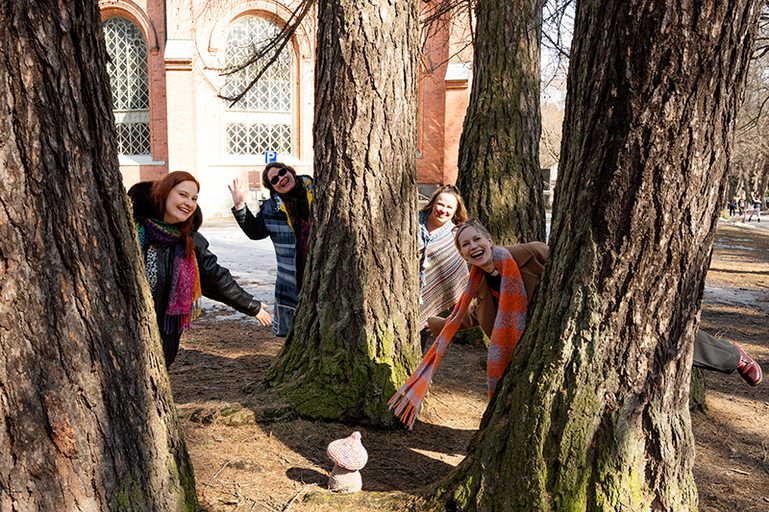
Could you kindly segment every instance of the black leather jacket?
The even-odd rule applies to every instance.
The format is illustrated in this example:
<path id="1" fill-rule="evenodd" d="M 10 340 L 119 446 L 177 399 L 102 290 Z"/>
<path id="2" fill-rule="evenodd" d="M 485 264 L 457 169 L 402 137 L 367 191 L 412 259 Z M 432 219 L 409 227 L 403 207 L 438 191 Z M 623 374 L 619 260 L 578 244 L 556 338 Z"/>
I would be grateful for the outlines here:
<path id="1" fill-rule="evenodd" d="M 261 308 L 261 302 L 255 299 L 235 282 L 228 269 L 218 264 L 216 256 L 208 249 L 209 244 L 203 235 L 196 231 L 202 221 L 202 215 L 200 215 L 193 234 L 196 256 L 199 269 L 202 292 L 204 296 L 225 304 L 244 314 L 251 316 L 258 314 Z M 158 320 L 162 322 L 167 303 L 171 280 L 173 261 L 172 246 L 157 245 L 157 287 L 153 297 Z M 134 218 L 136 222 L 148 218 L 159 218 L 150 198 L 149 191 L 153 182 L 141 182 L 131 187 L 128 194 L 132 200 L 134 208 Z"/>
<path id="2" fill-rule="evenodd" d="M 227 268 L 223 267 L 217 263 L 217 257 L 208 249 L 209 243 L 199 232 L 194 232 L 193 237 L 200 274 L 202 292 L 206 297 L 223 303 L 249 316 L 255 316 L 261 310 L 261 302 L 255 299 L 235 282 Z"/>

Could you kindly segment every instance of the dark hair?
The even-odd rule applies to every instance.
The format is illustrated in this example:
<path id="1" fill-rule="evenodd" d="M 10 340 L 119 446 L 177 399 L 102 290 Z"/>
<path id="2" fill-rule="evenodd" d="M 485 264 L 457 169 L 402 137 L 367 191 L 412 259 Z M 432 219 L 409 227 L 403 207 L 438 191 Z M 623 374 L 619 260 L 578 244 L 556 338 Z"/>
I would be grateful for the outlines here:
<path id="1" fill-rule="evenodd" d="M 466 222 L 468 218 L 468 215 L 466 207 L 457 187 L 453 185 L 445 185 L 438 188 L 432 195 L 427 204 L 423 207 L 421 211 L 430 212 L 438 198 L 442 194 L 448 194 L 454 196 L 457 200 L 457 207 L 451 222 L 455 224 L 460 224 Z"/>
<path id="2" fill-rule="evenodd" d="M 266 165 L 262 173 L 262 185 L 266 188 L 271 192 L 275 192 L 268 178 L 268 173 L 270 169 L 277 168 L 284 168 L 293 176 L 296 184 L 296 171 L 291 167 L 279 162 L 272 162 Z"/>
<path id="3" fill-rule="evenodd" d="M 165 204 L 168 197 L 173 188 L 180 183 L 187 181 L 191 181 L 195 183 L 200 192 L 200 184 L 192 174 L 184 171 L 175 171 L 168 174 L 159 180 L 153 182 L 151 190 L 151 196 L 161 220 L 165 212 Z M 185 255 L 189 255 L 194 249 L 194 242 L 191 235 L 195 228 L 195 218 L 200 210 L 197 206 L 195 212 L 185 221 L 176 225 L 181 233 L 181 238 L 184 244 L 185 250 Z"/>

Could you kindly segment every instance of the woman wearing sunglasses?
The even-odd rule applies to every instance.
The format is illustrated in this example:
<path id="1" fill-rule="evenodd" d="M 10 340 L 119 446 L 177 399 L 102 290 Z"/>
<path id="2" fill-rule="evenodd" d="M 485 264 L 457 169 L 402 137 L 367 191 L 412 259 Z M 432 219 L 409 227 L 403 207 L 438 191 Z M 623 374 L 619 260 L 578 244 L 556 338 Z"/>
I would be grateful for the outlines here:
<path id="1" fill-rule="evenodd" d="M 273 330 L 279 336 L 286 336 L 292 320 L 306 262 L 311 219 L 310 214 L 311 209 L 313 181 L 310 176 L 302 175 L 298 176 L 293 168 L 282 163 L 272 162 L 266 166 L 262 173 L 262 185 L 270 191 L 270 197 L 262 202 L 258 213 L 254 215 L 248 208 L 245 201 L 248 193 L 248 184 L 243 180 L 236 179 L 229 188 L 234 202 L 233 213 L 240 226 L 248 237 L 255 240 L 270 237 L 275 248 L 278 267 L 275 292 L 276 308 L 273 323 Z"/>
<path id="2" fill-rule="evenodd" d="M 477 219 L 471 219 L 453 229 L 456 249 L 471 266 L 469 284 L 449 319 L 433 317 L 428 319 L 430 330 L 439 335 L 416 370 L 390 401 L 398 417 L 411 428 L 441 356 L 456 331 L 479 326 L 490 339 L 487 367 L 489 398 L 493 392 L 506 367 L 512 358 L 514 348 L 526 325 L 528 303 L 542 275 L 549 248 L 545 243 L 534 242 L 506 247 L 495 246 L 489 233 Z M 737 372 L 749 384 L 754 386 L 762 381 L 761 367 L 743 351 L 741 347 L 699 331 L 694 342 L 693 366 L 723 373 Z"/>

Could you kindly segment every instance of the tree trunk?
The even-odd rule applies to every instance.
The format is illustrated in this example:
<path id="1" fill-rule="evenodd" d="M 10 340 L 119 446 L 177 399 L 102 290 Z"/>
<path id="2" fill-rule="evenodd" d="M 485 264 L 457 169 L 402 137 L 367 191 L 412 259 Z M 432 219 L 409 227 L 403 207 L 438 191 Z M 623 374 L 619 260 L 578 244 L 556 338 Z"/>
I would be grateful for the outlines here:
<path id="1" fill-rule="evenodd" d="M 545 221 L 542 174 L 539 163 L 540 115 L 540 47 L 542 16 L 542 2 L 533 0 L 477 0 L 477 30 L 475 39 L 472 90 L 460 141 L 457 185 L 467 205 L 470 215 L 479 218 L 489 230 L 496 243 L 501 245 L 545 239 Z"/>
<path id="2" fill-rule="evenodd" d="M 629 510 L 697 510 L 697 496 L 691 470 L 694 458 L 688 401 L 694 339 L 731 148 L 734 115 L 740 102 L 759 10 L 757 1 L 671 2 L 585 2 L 578 4 L 569 80 L 560 178 L 550 242 L 551 252 L 527 328 L 518 344 L 511 363 L 482 420 L 481 428 L 458 471 L 437 493 L 436 507 L 448 510 Z"/>
<path id="3" fill-rule="evenodd" d="M 268 383 L 280 388 L 299 415 L 316 418 L 366 419 L 378 424 L 391 424 L 394 418 L 387 408 L 387 401 L 415 367 L 421 356 L 417 333 L 419 292 L 416 253 L 416 104 L 418 25 L 416 1 L 360 0 L 340 2 L 324 0 L 319 3 L 319 23 L 316 68 L 315 123 L 314 133 L 316 186 L 314 192 L 310 253 L 297 311 L 289 334 L 268 375 Z"/>
<path id="4" fill-rule="evenodd" d="M 762 163 L 761 170 L 758 177 L 756 191 L 758 195 L 762 205 L 763 210 L 765 193 L 767 188 L 767 181 L 769 178 L 769 157 L 763 159 Z"/>
<path id="5" fill-rule="evenodd" d="M 118 166 L 105 47 L 97 2 L 80 0 L 54 4 L 31 0 L 2 3 L 0 95 L 0 130 L 4 135 L 0 148 L 0 330 L 0 511 L 195 510 L 196 503 L 193 473 L 175 411 L 150 298 Z"/>
<path id="6" fill-rule="evenodd" d="M 690 387 L 689 392 L 689 409 L 704 413 L 708 410 L 706 390 L 706 372 L 701 368 L 693 368 L 692 370 Z"/>

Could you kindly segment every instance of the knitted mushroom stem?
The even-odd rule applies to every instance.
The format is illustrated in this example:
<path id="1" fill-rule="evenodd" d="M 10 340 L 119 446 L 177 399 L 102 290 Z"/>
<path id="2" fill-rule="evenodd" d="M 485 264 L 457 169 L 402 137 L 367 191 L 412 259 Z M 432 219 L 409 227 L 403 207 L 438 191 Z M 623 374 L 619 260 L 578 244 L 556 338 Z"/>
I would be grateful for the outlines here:
<path id="1" fill-rule="evenodd" d="M 343 493 L 349 493 L 361 491 L 362 486 L 362 479 L 359 470 L 348 470 L 338 465 L 335 465 L 329 479 L 328 487 L 331 491 Z"/>

